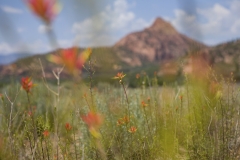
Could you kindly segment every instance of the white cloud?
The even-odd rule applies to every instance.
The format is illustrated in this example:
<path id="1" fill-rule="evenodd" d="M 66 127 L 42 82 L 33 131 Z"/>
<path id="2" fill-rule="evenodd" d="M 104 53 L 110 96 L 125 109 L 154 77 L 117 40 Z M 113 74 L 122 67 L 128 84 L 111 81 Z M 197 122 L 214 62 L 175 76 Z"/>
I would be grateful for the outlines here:
<path id="1" fill-rule="evenodd" d="M 5 43 L 1 43 L 0 46 L 0 54 L 4 55 L 9 53 L 13 53 L 14 51 L 14 50 L 9 44 Z"/>
<path id="2" fill-rule="evenodd" d="M 24 12 L 20 9 L 14 8 L 15 7 L 5 6 L 1 6 L 1 9 L 5 12 L 7 13 L 20 14 Z"/>
<path id="3" fill-rule="evenodd" d="M 15 54 L 18 53 L 45 53 L 50 51 L 51 49 L 51 47 L 47 44 L 43 43 L 41 40 L 37 40 L 37 41 L 31 43 L 31 45 L 27 45 L 23 43 L 12 44 L 4 43 L 6 42 L 0 43 L 0 55 L 5 55 L 15 53 Z"/>
<path id="4" fill-rule="evenodd" d="M 177 30 L 186 35 L 210 45 L 214 45 L 223 41 L 231 40 L 232 38 L 236 38 L 237 34 L 240 35 L 240 22 L 239 18 L 240 10 L 239 11 L 240 5 L 240 1 L 236 0 L 232 0 L 228 6 L 224 6 L 216 2 L 212 7 L 208 8 L 197 8 L 196 11 L 197 15 L 191 15 L 182 10 L 175 10 L 175 17 L 169 19 L 172 24 L 177 28 Z"/>
<path id="5" fill-rule="evenodd" d="M 38 28 L 38 32 L 41 33 L 47 33 L 51 28 L 48 26 L 44 25 L 40 25 Z"/>
<path id="6" fill-rule="evenodd" d="M 199 29 L 197 21 L 197 17 L 194 15 L 190 15 L 185 12 L 186 11 L 180 10 L 176 10 L 174 11 L 175 15 L 175 19 L 169 21 L 178 29 L 178 30 L 185 34 L 188 34 L 192 36 L 190 37 L 199 37 Z"/>
<path id="7" fill-rule="evenodd" d="M 94 46 L 113 45 L 116 41 L 120 39 L 121 36 L 133 31 L 135 31 L 143 28 L 149 26 L 152 21 L 148 22 L 143 19 L 135 17 L 137 16 L 128 8 L 130 8 L 130 4 L 125 0 L 115 0 L 113 4 L 114 5 L 109 5 L 101 12 L 100 13 L 81 22 L 75 22 L 72 27 L 72 29 L 73 33 L 77 33 L 77 37 L 76 38 L 80 39 L 80 45 L 89 46 Z"/>
<path id="8" fill-rule="evenodd" d="M 73 45 L 70 40 L 65 40 L 61 39 L 63 40 L 58 40 L 58 42 L 62 49 L 63 48 L 69 48 L 73 46 Z"/>

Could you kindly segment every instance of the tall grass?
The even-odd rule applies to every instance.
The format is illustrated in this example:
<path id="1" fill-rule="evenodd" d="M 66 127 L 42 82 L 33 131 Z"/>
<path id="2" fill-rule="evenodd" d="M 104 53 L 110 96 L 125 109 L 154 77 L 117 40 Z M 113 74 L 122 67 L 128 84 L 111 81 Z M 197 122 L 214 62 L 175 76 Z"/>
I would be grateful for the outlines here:
<path id="1" fill-rule="evenodd" d="M 14 84 L 8 85 L 1 89 L 1 108 L 0 153 L 1 159 L 113 159 L 238 159 L 239 153 L 239 92 L 237 86 L 232 78 L 218 82 L 213 76 L 203 81 L 187 76 L 184 86 L 156 86 L 156 77 L 149 78 L 146 74 L 137 79 L 142 82 L 138 89 L 134 89 L 128 88 L 126 83 L 123 78 L 120 84 L 117 79 L 115 87 L 105 84 L 94 86 L 89 91 L 89 85 L 69 81 L 60 85 L 60 92 L 59 97 L 47 89 L 45 82 L 34 82 L 36 84 L 27 97 L 25 92 L 19 84 Z M 95 112 L 103 117 L 104 121 L 93 133 L 82 117 L 91 111 L 91 106 L 95 106 Z M 58 90 L 59 85 L 48 85 L 54 90 Z M 150 84 L 150 88 L 145 86 L 146 83 Z M 36 137 L 34 137 L 35 132 L 33 128 L 36 128 Z M 125 87 L 120 86 L 124 81 Z M 32 108 L 30 111 L 29 104 Z"/>

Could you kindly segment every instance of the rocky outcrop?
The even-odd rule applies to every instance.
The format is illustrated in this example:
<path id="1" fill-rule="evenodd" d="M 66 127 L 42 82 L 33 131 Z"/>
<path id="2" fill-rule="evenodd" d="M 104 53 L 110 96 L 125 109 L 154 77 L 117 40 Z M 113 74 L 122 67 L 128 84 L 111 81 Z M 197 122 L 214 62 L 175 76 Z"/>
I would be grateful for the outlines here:
<path id="1" fill-rule="evenodd" d="M 167 22 L 160 18 L 157 18 L 154 23 L 150 27 L 143 30 L 144 31 L 136 32 L 132 33 L 123 38 L 118 42 L 114 46 L 117 53 L 120 58 L 127 63 L 132 66 L 139 66 L 146 62 L 156 62 L 173 59 L 183 56 L 190 50 L 196 47 L 206 47 L 205 45 L 200 43 L 185 36 L 177 32 L 171 24 Z"/>

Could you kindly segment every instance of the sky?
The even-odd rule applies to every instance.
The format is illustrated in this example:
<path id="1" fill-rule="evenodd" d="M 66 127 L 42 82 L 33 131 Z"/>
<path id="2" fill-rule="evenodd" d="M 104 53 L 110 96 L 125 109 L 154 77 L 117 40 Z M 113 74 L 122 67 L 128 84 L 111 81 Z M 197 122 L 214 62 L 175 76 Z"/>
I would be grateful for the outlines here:
<path id="1" fill-rule="evenodd" d="M 61 7 L 60 13 L 56 16 L 52 24 L 52 28 L 59 46 L 59 47 L 66 48 L 76 45 L 82 47 L 111 46 L 128 34 L 133 32 L 142 30 L 152 24 L 158 16 L 169 22 L 174 26 L 176 30 L 185 35 L 207 45 L 211 46 L 240 38 L 240 0 L 170 0 L 166 1 L 160 0 L 59 0 Z M 14 53 L 45 53 L 54 49 L 56 46 L 50 45 L 47 33 L 48 29 L 40 19 L 32 13 L 27 6 L 25 0 L 0 0 L 0 55 L 6 55 Z"/>

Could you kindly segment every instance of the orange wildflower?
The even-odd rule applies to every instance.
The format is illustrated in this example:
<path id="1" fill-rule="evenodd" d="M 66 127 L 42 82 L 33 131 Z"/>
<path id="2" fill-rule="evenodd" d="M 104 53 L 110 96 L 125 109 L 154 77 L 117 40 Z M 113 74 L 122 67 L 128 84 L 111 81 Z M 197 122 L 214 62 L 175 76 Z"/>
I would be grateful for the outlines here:
<path id="1" fill-rule="evenodd" d="M 118 119 L 117 121 L 117 125 L 120 126 L 120 125 L 124 124 L 122 120 L 123 119 Z"/>
<path id="2" fill-rule="evenodd" d="M 179 97 L 181 101 L 183 100 L 183 96 L 182 95 L 180 96 Z"/>
<path id="3" fill-rule="evenodd" d="M 140 73 L 136 74 L 136 79 L 139 79 L 140 78 L 140 74 L 138 74 Z"/>
<path id="4" fill-rule="evenodd" d="M 21 85 L 24 90 L 25 90 L 28 94 L 33 86 L 33 82 L 32 82 L 30 77 L 23 77 L 21 80 Z"/>
<path id="5" fill-rule="evenodd" d="M 66 123 L 65 125 L 65 129 L 68 131 L 70 131 L 72 129 L 72 125 L 71 127 L 70 123 Z"/>
<path id="6" fill-rule="evenodd" d="M 43 135 L 45 138 L 49 136 L 49 131 L 47 130 L 46 129 L 43 133 Z"/>
<path id="7" fill-rule="evenodd" d="M 102 125 L 103 121 L 103 117 L 99 114 L 92 111 L 90 111 L 86 116 L 82 116 L 82 120 L 88 125 L 89 129 L 93 128 L 97 129 Z"/>
<path id="8" fill-rule="evenodd" d="M 92 50 L 90 48 L 86 50 L 81 54 L 78 53 L 78 49 L 75 47 L 74 47 L 67 49 L 63 49 L 60 54 L 59 56 L 54 55 L 50 55 L 48 58 L 48 60 L 57 64 L 63 65 L 67 68 L 69 72 L 74 74 L 79 70 L 81 70 L 83 66 L 86 61 L 90 56 L 92 52 Z"/>
<path id="9" fill-rule="evenodd" d="M 147 105 L 143 100 L 141 103 L 142 107 L 146 107 Z"/>
<path id="10" fill-rule="evenodd" d="M 138 129 L 134 126 L 131 126 L 129 130 L 127 130 L 131 133 L 135 133 L 137 130 Z"/>
<path id="11" fill-rule="evenodd" d="M 46 23 L 49 24 L 55 17 L 60 10 L 60 6 L 58 2 L 57 4 L 57 0 L 25 0 L 26 3 L 35 15 L 36 15 Z"/>
<path id="12" fill-rule="evenodd" d="M 128 116 L 124 116 L 122 119 L 124 123 L 127 123 L 125 124 L 129 123 L 130 120 Z"/>
<path id="13" fill-rule="evenodd" d="M 113 79 L 117 79 L 121 80 L 127 75 L 122 73 L 124 72 L 118 72 L 116 76 L 113 77 Z"/>
<path id="14" fill-rule="evenodd" d="M 130 120 L 128 116 L 124 116 L 123 118 L 118 119 L 117 124 L 119 126 L 124 124 L 128 124 Z"/>
<path id="15" fill-rule="evenodd" d="M 103 117 L 99 114 L 92 111 L 90 111 L 86 116 L 82 116 L 83 121 L 88 125 L 89 131 L 92 135 L 93 136 L 96 138 L 99 138 L 100 136 L 100 134 L 98 130 L 101 125 L 102 125 L 103 121 Z"/>

